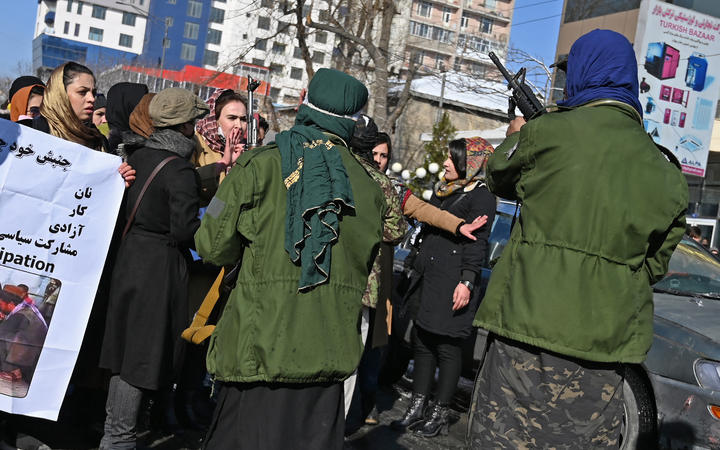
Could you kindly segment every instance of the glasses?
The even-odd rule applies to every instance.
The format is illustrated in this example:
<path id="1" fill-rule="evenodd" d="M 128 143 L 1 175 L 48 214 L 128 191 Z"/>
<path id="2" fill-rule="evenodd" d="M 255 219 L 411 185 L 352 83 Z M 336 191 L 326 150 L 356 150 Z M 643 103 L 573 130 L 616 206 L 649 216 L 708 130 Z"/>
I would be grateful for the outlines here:
<path id="1" fill-rule="evenodd" d="M 39 116 L 40 114 L 40 108 L 36 106 L 33 106 L 27 111 L 27 115 L 33 117 L 33 118 Z"/>

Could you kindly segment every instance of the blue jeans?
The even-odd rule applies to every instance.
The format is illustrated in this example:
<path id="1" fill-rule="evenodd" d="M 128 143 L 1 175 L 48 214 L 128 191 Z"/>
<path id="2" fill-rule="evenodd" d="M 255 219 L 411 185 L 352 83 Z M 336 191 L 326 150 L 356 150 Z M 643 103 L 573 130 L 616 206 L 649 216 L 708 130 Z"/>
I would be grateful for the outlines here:
<path id="1" fill-rule="evenodd" d="M 104 434 L 99 446 L 99 450 L 123 450 L 136 448 L 137 420 L 143 394 L 142 390 L 122 380 L 119 375 L 113 375 L 110 380 L 109 392 L 106 404 L 106 418 L 104 426 Z"/>

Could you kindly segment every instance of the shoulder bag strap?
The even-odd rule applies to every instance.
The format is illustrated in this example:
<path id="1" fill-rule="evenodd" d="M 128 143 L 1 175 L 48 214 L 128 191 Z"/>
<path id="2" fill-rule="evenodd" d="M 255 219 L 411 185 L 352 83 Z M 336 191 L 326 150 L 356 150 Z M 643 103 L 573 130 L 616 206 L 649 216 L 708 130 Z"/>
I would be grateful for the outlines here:
<path id="1" fill-rule="evenodd" d="M 152 172 L 146 181 L 137 199 L 123 231 L 121 239 L 124 239 L 131 226 L 144 194 L 153 180 L 160 171 L 166 164 L 175 159 L 179 159 L 180 158 L 174 155 L 166 158 L 159 163 Z"/>

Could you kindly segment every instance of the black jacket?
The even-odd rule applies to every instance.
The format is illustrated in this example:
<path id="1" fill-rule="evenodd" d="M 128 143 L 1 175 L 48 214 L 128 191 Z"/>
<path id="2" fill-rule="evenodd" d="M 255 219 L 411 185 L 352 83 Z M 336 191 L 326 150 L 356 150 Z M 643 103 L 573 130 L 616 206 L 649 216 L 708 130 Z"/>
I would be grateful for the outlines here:
<path id="1" fill-rule="evenodd" d="M 195 170 L 189 161 L 178 158 L 169 162 L 158 174 L 145 192 L 129 232 L 121 244 L 112 277 L 110 300 L 101 359 L 101 366 L 121 375 L 124 380 L 135 386 L 146 389 L 158 389 L 169 382 L 178 363 L 180 334 L 187 324 L 188 247 L 192 246 L 194 234 L 198 227 L 199 190 Z M 165 158 L 175 154 L 168 151 L 143 147 L 132 153 L 128 162 L 137 171 L 135 183 L 127 190 L 127 215 L 131 212 L 141 190 L 153 169 Z"/>
<path id="2" fill-rule="evenodd" d="M 482 215 L 488 215 L 488 223 L 475 233 L 477 241 L 471 241 L 464 237 L 454 235 L 440 229 L 425 225 L 424 236 L 415 261 L 415 267 L 421 276 L 411 297 L 414 303 L 411 307 L 417 325 L 432 333 L 453 337 L 468 337 L 471 333 L 473 319 L 481 298 L 481 289 L 479 285 L 481 268 L 487 265 L 488 240 L 493 222 L 496 206 L 496 197 L 484 186 L 480 186 L 467 193 L 460 191 L 442 199 L 435 195 L 431 198 L 430 203 L 463 219 L 468 223 Z M 471 294 L 470 304 L 457 311 L 452 311 L 454 291 L 459 282 L 465 280 L 472 282 L 475 286 Z"/>

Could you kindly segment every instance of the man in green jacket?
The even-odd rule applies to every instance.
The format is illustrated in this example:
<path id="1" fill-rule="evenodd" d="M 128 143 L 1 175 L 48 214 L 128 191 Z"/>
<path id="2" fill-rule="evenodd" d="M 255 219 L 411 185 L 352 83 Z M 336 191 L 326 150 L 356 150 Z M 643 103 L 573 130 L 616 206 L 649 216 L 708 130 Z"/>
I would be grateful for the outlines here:
<path id="1" fill-rule="evenodd" d="M 367 103 L 368 91 L 357 79 L 338 71 L 320 68 L 309 84 L 308 103 L 300 106 L 294 127 L 276 136 L 276 143 L 243 153 L 221 185 L 206 212 L 196 238 L 197 250 L 205 261 L 222 266 L 242 260 L 238 280 L 210 341 L 207 359 L 208 370 L 221 387 L 215 414 L 205 444 L 206 449 L 271 449 L 304 448 L 341 449 L 343 445 L 344 413 L 342 381 L 356 369 L 363 349 L 359 331 L 360 313 L 370 267 L 383 236 L 383 221 L 388 210 L 381 190 L 346 147 L 355 123 L 351 117 Z"/>
<path id="2" fill-rule="evenodd" d="M 657 147 L 642 127 L 642 111 L 638 98 L 637 66 L 631 44 L 619 33 L 597 29 L 579 38 L 572 46 L 567 63 L 566 99 L 557 110 L 527 122 L 515 120 L 508 130 L 509 135 L 488 162 L 488 184 L 493 194 L 522 202 L 522 213 L 494 270 L 473 324 L 490 331 L 490 345 L 476 383 L 468 432 L 471 448 L 617 448 L 622 414 L 623 363 L 642 363 L 652 342 L 653 309 L 651 285 L 665 275 L 670 256 L 684 233 L 688 188 L 675 157 Z"/>

